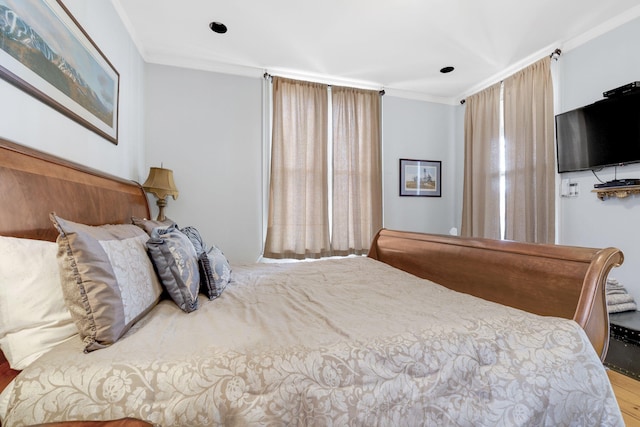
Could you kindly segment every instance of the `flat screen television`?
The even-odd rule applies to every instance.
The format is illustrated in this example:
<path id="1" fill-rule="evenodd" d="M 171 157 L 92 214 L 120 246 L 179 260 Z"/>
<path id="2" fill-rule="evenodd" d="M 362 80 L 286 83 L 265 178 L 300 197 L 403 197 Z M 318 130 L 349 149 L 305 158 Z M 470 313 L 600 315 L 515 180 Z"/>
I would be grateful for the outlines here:
<path id="1" fill-rule="evenodd" d="M 555 116 L 557 152 L 557 165 L 559 173 L 585 170 L 595 170 L 608 166 L 617 166 L 633 163 L 640 162 L 640 92 L 635 92 L 604 99 L 583 107 L 560 114 Z"/>

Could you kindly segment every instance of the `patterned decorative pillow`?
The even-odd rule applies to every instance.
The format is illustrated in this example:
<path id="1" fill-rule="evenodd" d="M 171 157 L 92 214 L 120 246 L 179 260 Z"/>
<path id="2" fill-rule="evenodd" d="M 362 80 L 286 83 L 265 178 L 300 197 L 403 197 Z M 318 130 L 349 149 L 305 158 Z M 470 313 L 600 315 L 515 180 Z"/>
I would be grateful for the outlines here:
<path id="1" fill-rule="evenodd" d="M 226 287 L 230 280 L 231 272 L 230 266 L 225 256 L 217 247 L 213 246 L 208 253 L 204 252 L 200 255 L 199 259 L 201 275 L 201 291 L 204 293 L 212 300 L 220 296 Z"/>
<path id="2" fill-rule="evenodd" d="M 152 233 L 151 237 L 146 244 L 153 263 L 163 285 L 175 303 L 184 311 L 188 313 L 198 308 L 198 293 L 200 285 L 200 278 L 196 251 L 189 239 L 174 226 L 167 229 L 156 228 Z"/>
<path id="3" fill-rule="evenodd" d="M 63 293 L 66 304 L 83 340 L 87 352 L 103 348 L 116 342 L 133 324 L 147 313 L 156 305 L 162 292 L 162 288 L 147 254 L 145 244 L 149 237 L 143 230 L 132 224 L 92 226 L 77 223 L 63 219 L 52 213 L 50 217 L 60 234 L 58 238 L 58 257 Z"/>
<path id="4" fill-rule="evenodd" d="M 198 259 L 200 275 L 200 291 L 207 295 L 210 300 L 217 298 L 223 292 L 230 280 L 231 272 L 230 264 L 220 249 L 214 245 L 210 248 L 204 243 L 198 230 L 193 227 L 186 227 L 181 230 L 191 241 L 198 255 Z"/>
<path id="5" fill-rule="evenodd" d="M 57 260 L 58 245 L 53 242 L 0 236 L 0 346 L 12 369 L 21 370 L 56 345 L 78 335 L 78 331 L 64 302 Z"/>
<path id="6" fill-rule="evenodd" d="M 209 260 L 212 265 L 215 287 L 217 293 L 216 297 L 220 295 L 230 281 L 232 271 L 229 262 L 221 250 L 217 246 L 213 245 L 208 254 Z"/>
<path id="7" fill-rule="evenodd" d="M 167 228 L 172 226 L 176 226 L 175 222 L 167 217 L 164 221 L 152 220 L 144 218 L 132 217 L 132 223 L 143 229 L 150 237 L 154 228 Z"/>

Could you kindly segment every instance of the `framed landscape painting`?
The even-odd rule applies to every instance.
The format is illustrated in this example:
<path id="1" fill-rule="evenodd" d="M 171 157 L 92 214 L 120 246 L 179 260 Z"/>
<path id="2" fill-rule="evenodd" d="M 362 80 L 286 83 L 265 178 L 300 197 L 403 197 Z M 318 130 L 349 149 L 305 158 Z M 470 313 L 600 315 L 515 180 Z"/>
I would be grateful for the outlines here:
<path id="1" fill-rule="evenodd" d="M 400 159 L 400 196 L 441 197 L 441 161 L 404 159 Z"/>
<path id="2" fill-rule="evenodd" d="M 0 0 L 0 77 L 117 145 L 118 139 L 119 74 L 62 3 L 55 0 Z"/>

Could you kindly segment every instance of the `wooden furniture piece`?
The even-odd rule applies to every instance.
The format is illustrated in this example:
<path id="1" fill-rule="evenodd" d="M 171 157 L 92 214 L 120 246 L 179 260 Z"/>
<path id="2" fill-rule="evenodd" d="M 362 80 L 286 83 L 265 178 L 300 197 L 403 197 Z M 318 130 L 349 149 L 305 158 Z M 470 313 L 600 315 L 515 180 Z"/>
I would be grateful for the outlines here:
<path id="1" fill-rule="evenodd" d="M 640 381 L 640 311 L 626 311 L 628 312 L 614 313 L 610 315 L 610 347 L 605 360 L 605 365 L 614 370 Z"/>
<path id="2" fill-rule="evenodd" d="M 57 231 L 52 225 L 49 216 L 50 212 L 55 212 L 65 218 L 91 225 L 114 223 L 131 223 L 131 216 L 146 217 L 150 215 L 145 192 L 139 184 L 113 176 L 4 140 L 0 139 L 0 197 L 5 201 L 0 218 L 0 235 L 55 241 L 57 236 Z"/>
<path id="3" fill-rule="evenodd" d="M 1 350 L 0 353 L 0 390 L 3 390 L 9 383 L 19 372 L 10 368 L 9 364 Z"/>
<path id="4" fill-rule="evenodd" d="M 468 239 L 459 237 L 381 230 L 375 238 L 370 249 L 369 256 L 423 278 L 428 279 L 452 289 L 540 315 L 561 317 L 575 320 L 584 329 L 597 352 L 603 361 L 608 347 L 609 327 L 605 293 L 605 283 L 609 271 L 623 262 L 623 254 L 616 248 L 595 249 L 554 245 L 532 244 L 476 238 Z"/>
<path id="5" fill-rule="evenodd" d="M 597 352 L 604 359 L 608 341 L 608 317 L 605 298 L 604 283 L 611 268 L 622 263 L 624 255 L 616 248 L 594 249 L 474 239 L 386 230 L 380 230 L 372 244 L 368 256 L 455 290 L 538 314 L 573 319 L 583 327 Z M 132 216 L 149 217 L 149 209 L 145 192 L 138 183 L 119 178 L 4 140 L 0 139 L 0 198 L 4 201 L 0 214 L 0 235 L 55 241 L 57 235 L 48 214 L 53 211 L 70 220 L 91 225 L 111 223 L 130 223 Z M 19 373 L 10 368 L 0 352 L 0 390 Z"/>
<path id="6" fill-rule="evenodd" d="M 600 188 L 592 190 L 596 194 L 599 199 L 604 201 L 608 198 L 616 197 L 617 198 L 626 198 L 632 195 L 640 194 L 640 186 L 635 185 L 633 186 L 612 187 L 604 188 Z"/>

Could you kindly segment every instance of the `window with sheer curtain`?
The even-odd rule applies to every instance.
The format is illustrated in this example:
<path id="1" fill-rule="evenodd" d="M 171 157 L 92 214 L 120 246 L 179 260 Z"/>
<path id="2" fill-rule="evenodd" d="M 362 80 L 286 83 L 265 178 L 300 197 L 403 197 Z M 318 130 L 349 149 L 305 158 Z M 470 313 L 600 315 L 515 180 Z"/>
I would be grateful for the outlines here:
<path id="1" fill-rule="evenodd" d="M 542 243 L 555 243 L 555 173 L 553 92 L 549 57 L 546 57 L 501 82 L 467 98 L 465 114 L 465 162 L 462 225 L 461 235 Z"/>
<path id="2" fill-rule="evenodd" d="M 272 92 L 272 129 L 267 230 L 263 255 L 268 258 L 316 258 L 335 255 L 362 254 L 367 252 L 373 237 L 382 225 L 380 105 L 379 92 L 351 88 L 331 87 L 321 84 L 274 77 Z"/>

